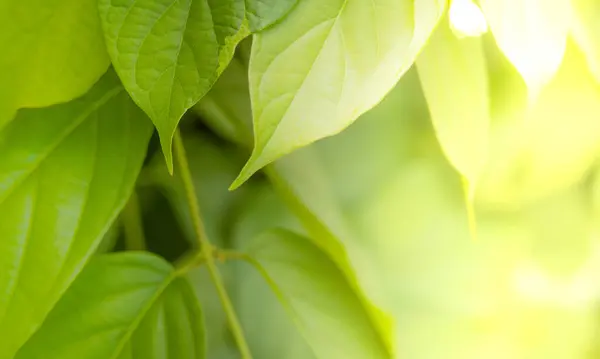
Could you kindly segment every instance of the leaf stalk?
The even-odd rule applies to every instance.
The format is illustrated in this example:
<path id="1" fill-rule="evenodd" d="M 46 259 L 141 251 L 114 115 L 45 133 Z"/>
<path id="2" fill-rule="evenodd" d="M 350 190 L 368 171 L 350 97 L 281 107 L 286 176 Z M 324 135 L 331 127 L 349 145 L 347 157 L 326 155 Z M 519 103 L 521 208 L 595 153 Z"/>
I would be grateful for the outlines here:
<path id="1" fill-rule="evenodd" d="M 210 243 L 203 223 L 200 209 L 185 149 L 179 129 L 177 129 L 174 138 L 174 149 L 176 160 L 178 164 L 190 212 L 192 219 L 197 240 L 200 247 L 200 253 L 205 262 L 212 281 L 216 288 L 219 297 L 227 317 L 232 333 L 243 359 L 252 359 L 252 357 L 241 326 L 234 309 L 214 259 L 215 247 Z"/>

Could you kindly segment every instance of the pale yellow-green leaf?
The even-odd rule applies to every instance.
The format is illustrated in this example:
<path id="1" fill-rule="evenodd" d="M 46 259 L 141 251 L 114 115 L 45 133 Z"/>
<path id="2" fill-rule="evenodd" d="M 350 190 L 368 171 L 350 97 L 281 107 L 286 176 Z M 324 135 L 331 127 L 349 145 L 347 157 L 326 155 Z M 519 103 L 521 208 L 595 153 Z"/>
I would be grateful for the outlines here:
<path id="1" fill-rule="evenodd" d="M 256 171 L 287 153 L 325 137 L 337 134 L 352 123 L 357 117 L 377 104 L 391 89 L 402 75 L 411 65 L 437 23 L 445 6 L 446 0 L 302 0 L 282 22 L 255 36 L 252 49 L 249 74 L 253 114 L 255 143 L 251 157 L 232 187 L 239 186 Z"/>
<path id="2" fill-rule="evenodd" d="M 589 67 L 598 81 L 600 81 L 600 2 L 596 0 L 572 0 L 572 4 L 574 13 L 574 18 L 572 32 L 575 39 L 586 55 Z"/>
<path id="3" fill-rule="evenodd" d="M 489 25 L 498 45 L 505 55 L 517 69 L 528 85 L 531 94 L 534 98 L 542 87 L 550 81 L 560 66 L 565 50 L 566 42 L 570 26 L 571 10 L 570 0 L 479 0 Z"/>
<path id="4" fill-rule="evenodd" d="M 490 119 L 487 73 L 482 44 L 480 38 L 457 38 L 451 30 L 447 22 L 442 21 L 417 60 L 417 67 L 423 91 L 428 104 L 433 124 L 441 146 L 450 162 L 468 181 L 470 186 L 475 185 L 485 164 L 488 150 L 488 134 Z"/>
<path id="5" fill-rule="evenodd" d="M 460 38 L 465 37 L 477 37 L 487 32 L 488 28 L 485 18 L 480 8 L 471 0 L 452 0 L 449 10 L 449 19 L 451 28 L 456 36 Z"/>
<path id="6" fill-rule="evenodd" d="M 521 98 L 521 106 L 503 118 L 498 118 L 493 135 L 489 163 L 481 182 L 478 200 L 497 205 L 513 205 L 533 200 L 568 187 L 580 181 L 595 162 L 600 152 L 600 93 L 598 85 L 587 66 L 585 57 L 577 47 L 570 43 L 563 63 L 555 78 L 542 90 L 535 105 L 529 108 Z M 515 87 L 507 82 L 500 86 L 507 86 L 507 92 L 518 93 Z M 508 107 L 508 101 L 515 101 L 508 99 L 502 103 Z"/>

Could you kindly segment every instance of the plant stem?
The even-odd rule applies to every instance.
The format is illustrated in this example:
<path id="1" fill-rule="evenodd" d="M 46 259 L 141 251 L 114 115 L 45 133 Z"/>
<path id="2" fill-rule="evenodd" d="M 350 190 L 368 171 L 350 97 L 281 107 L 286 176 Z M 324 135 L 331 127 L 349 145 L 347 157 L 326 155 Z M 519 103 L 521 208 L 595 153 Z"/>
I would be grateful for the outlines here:
<path id="1" fill-rule="evenodd" d="M 187 158 L 187 157 L 179 129 L 177 130 L 174 137 L 175 156 L 180 168 L 183 183 L 198 243 L 200 247 L 201 253 L 205 261 L 211 278 L 215 286 L 229 322 L 230 327 L 243 359 L 252 359 L 250 351 L 231 301 L 226 291 L 224 284 L 213 257 L 214 248 L 207 237 L 202 218 Z"/>
<path id="2" fill-rule="evenodd" d="M 143 224 L 141 219 L 138 196 L 134 190 L 129 200 L 122 213 L 123 228 L 125 233 L 125 244 L 127 249 L 132 250 L 145 250 L 145 238 L 143 228 Z"/>

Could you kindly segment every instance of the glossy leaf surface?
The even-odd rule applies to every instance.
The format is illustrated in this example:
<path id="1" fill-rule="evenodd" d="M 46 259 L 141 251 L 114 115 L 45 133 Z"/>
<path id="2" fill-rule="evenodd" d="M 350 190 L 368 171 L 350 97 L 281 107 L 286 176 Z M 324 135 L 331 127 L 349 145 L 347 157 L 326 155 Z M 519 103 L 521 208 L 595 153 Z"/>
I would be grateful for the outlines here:
<path id="1" fill-rule="evenodd" d="M 336 0 L 332 1 L 304 0 L 280 23 L 254 36 L 249 73 L 254 126 L 254 148 L 251 158 L 232 187 L 237 187 L 255 172 L 283 155 L 317 140 L 338 133 L 351 124 L 357 117 L 377 104 L 391 89 L 410 66 L 437 23 L 446 1 L 428 0 Z"/>
<path id="2" fill-rule="evenodd" d="M 297 325 L 318 358 L 390 358 L 386 347 L 359 300 L 338 268 L 326 255 L 311 244 L 309 240 L 284 230 L 275 230 L 258 237 L 248 250 L 254 261 L 295 321 Z"/>
<path id="3" fill-rule="evenodd" d="M 185 111 L 193 106 L 210 88 L 228 63 L 238 42 L 248 34 L 244 19 L 244 3 L 237 0 L 186 0 L 182 1 L 166 0 L 100 0 L 99 7 L 108 50 L 114 66 L 125 87 L 135 101 L 150 117 L 158 130 L 168 166 L 172 169 L 171 141 L 175 130 Z"/>
<path id="4" fill-rule="evenodd" d="M 0 128 L 12 119 L 17 109 L 22 108 L 43 107 L 71 100 L 82 95 L 99 79 L 109 66 L 109 59 L 106 52 L 97 10 L 97 0 L 26 0 L 22 1 L 0 1 L 0 67 L 2 71 L 0 78 Z"/>
<path id="5" fill-rule="evenodd" d="M 165 261 L 153 255 L 139 252 L 127 252 L 102 256 L 93 260 L 84 270 L 50 314 L 43 326 L 19 352 L 16 359 L 48 358 L 73 359 L 79 358 L 96 359 L 114 358 L 127 359 L 205 359 L 203 318 L 196 297 L 186 279 L 175 277 L 172 267 Z"/>
<path id="6" fill-rule="evenodd" d="M 42 109 L 21 109 L 16 118 L 0 132 L 0 211 L 3 215 L 0 219 L 0 332 L 2 339 L 0 358 L 12 358 L 16 350 L 33 332 L 69 285 L 98 245 L 130 195 L 144 158 L 152 128 L 148 119 L 131 101 L 113 73 L 109 72 L 84 96 L 71 102 Z"/>

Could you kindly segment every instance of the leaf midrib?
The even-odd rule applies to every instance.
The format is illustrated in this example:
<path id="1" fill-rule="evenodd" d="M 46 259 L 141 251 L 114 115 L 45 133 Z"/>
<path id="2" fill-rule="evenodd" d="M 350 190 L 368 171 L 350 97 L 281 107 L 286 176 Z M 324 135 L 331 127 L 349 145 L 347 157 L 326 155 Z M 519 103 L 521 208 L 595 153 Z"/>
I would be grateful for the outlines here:
<path id="1" fill-rule="evenodd" d="M 108 91 L 99 99 L 95 101 L 74 121 L 73 121 L 57 139 L 49 145 L 47 149 L 26 173 L 7 190 L 0 199 L 0 204 L 2 204 L 10 195 L 33 175 L 47 158 L 72 134 L 82 125 L 89 116 L 103 106 L 114 97 L 118 95 L 123 89 L 121 86 L 117 85 L 115 87 Z"/>
<path id="2" fill-rule="evenodd" d="M 309 68 L 301 83 L 295 91 L 293 96 L 283 112 L 283 114 L 273 130 L 269 135 L 263 145 L 261 151 L 266 148 L 269 143 L 280 126 L 289 109 L 295 101 L 299 91 L 303 88 L 306 81 L 313 69 L 323 49 L 333 30 L 336 26 L 346 6 L 350 0 L 344 0 L 343 4 L 341 5 L 337 15 L 333 19 L 332 25 L 327 32 L 327 34 Z M 257 125 L 258 121 L 254 121 L 254 134 L 258 133 Z M 264 77 L 262 75 L 257 88 L 261 87 Z M 295 40 L 285 48 L 292 46 L 297 40 Z M 257 141 L 255 149 L 256 151 L 260 144 Z M 271 62 L 267 68 L 271 66 L 272 62 L 278 57 L 276 56 Z M 307 32 L 319 25 L 311 27 Z M 256 159 L 261 157 L 259 154 Z M 332 20 L 330 19 L 326 21 Z"/>
<path id="3" fill-rule="evenodd" d="M 128 327 L 124 335 L 123 335 L 118 343 L 114 352 L 110 359 L 118 359 L 122 353 L 123 350 L 133 334 L 138 328 L 140 324 L 146 315 L 150 310 L 156 303 L 169 286 L 177 277 L 177 273 L 173 270 L 172 270 L 171 274 L 166 277 L 163 283 L 159 286 L 154 294 L 140 310 L 131 323 Z"/>

